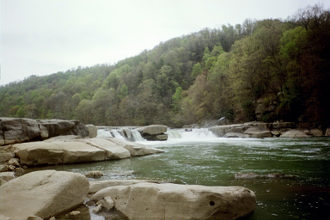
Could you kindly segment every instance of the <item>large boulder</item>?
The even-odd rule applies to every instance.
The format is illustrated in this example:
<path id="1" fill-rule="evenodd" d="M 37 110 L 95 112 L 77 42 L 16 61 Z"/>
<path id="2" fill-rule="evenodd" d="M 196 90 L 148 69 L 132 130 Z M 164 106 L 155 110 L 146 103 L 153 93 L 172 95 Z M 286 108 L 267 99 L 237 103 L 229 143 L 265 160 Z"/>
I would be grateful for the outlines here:
<path id="1" fill-rule="evenodd" d="M 250 137 L 255 138 L 259 138 L 272 137 L 272 134 L 270 130 L 266 128 L 262 128 L 264 129 L 257 127 L 251 127 L 247 129 L 244 133 L 249 135 Z"/>
<path id="2" fill-rule="evenodd" d="M 243 124 L 231 124 L 233 125 L 228 125 L 216 126 L 209 128 L 210 131 L 216 135 L 220 137 L 222 137 L 226 135 L 228 133 L 243 133 L 247 128 L 247 126 Z"/>
<path id="3" fill-rule="evenodd" d="M 41 133 L 37 121 L 32 119 L 10 118 L 0 118 L 0 130 L 2 130 L 3 144 L 9 144 L 23 142 L 32 140 L 36 139 L 41 136 L 40 135 Z"/>
<path id="4" fill-rule="evenodd" d="M 120 159 L 136 156 L 140 156 L 164 152 L 161 150 L 150 148 L 142 145 L 124 141 L 113 138 L 106 139 L 96 138 L 77 139 L 76 136 L 61 136 L 53 138 L 44 141 L 39 141 L 27 143 L 15 144 L 12 147 L 15 152 L 16 156 L 20 159 L 20 163 L 28 166 L 41 165 L 49 165 L 60 164 L 77 163 L 98 161 Z"/>
<path id="5" fill-rule="evenodd" d="M 323 135 L 323 131 L 320 129 L 314 128 L 310 130 L 309 130 L 308 134 L 310 134 L 315 137 L 322 137 Z"/>
<path id="6" fill-rule="evenodd" d="M 49 165 L 71 163 L 76 163 L 97 161 L 101 161 L 106 159 L 106 155 L 105 151 L 98 148 L 92 146 L 86 143 L 77 141 L 59 141 L 48 142 L 44 141 L 25 143 L 12 145 L 15 150 L 15 153 L 20 159 L 21 164 L 30 165 Z"/>
<path id="7" fill-rule="evenodd" d="M 142 133 L 144 135 L 156 135 L 165 133 L 167 130 L 167 126 L 163 125 L 150 125 L 148 126 L 147 126 L 139 128 L 140 133 Z"/>
<path id="8" fill-rule="evenodd" d="M 279 137 L 286 138 L 299 138 L 310 137 L 302 131 L 300 130 L 295 129 L 291 129 L 287 131 L 280 135 L 282 136 Z"/>
<path id="9" fill-rule="evenodd" d="M 198 220 L 211 219 L 233 220 L 246 215 L 252 212 L 256 206 L 255 194 L 247 188 L 241 187 L 213 187 L 193 185 L 161 184 L 145 182 L 138 183 L 126 186 L 114 186 L 102 189 L 92 196 L 92 199 L 99 201 L 110 197 L 114 202 L 114 208 L 124 214 L 129 220 L 152 220 L 156 219 L 173 220 L 186 220 L 194 219 Z"/>
<path id="10" fill-rule="evenodd" d="M 167 126 L 163 125 L 150 125 L 148 126 L 142 127 L 138 129 L 141 134 L 142 137 L 148 140 L 155 141 L 164 141 L 168 139 L 168 135 L 164 133 L 167 131 Z"/>
<path id="11" fill-rule="evenodd" d="M 82 137 L 85 137 L 89 135 L 89 132 L 87 127 L 83 124 L 78 121 L 74 120 L 66 120 L 52 119 L 46 120 L 38 120 L 39 124 L 47 129 L 49 138 L 50 137 L 52 137 L 64 135 L 78 135 Z"/>
<path id="12" fill-rule="evenodd" d="M 0 118 L 0 145 L 4 145 L 31 141 L 38 140 L 43 140 L 48 138 L 57 136 L 62 135 L 78 135 L 82 137 L 86 137 L 89 133 L 87 127 L 78 121 L 66 120 L 59 120 L 55 119 L 49 120 L 38 120 L 23 118 Z"/>
<path id="13" fill-rule="evenodd" d="M 38 171 L 27 174 L 12 180 L 6 183 L 0 187 L 0 214 L 13 220 L 24 220 L 31 216 L 39 217 L 45 219 L 70 209 L 82 203 L 88 192 L 89 184 L 87 178 L 82 175 L 63 171 L 47 170 L 43 171 Z"/>

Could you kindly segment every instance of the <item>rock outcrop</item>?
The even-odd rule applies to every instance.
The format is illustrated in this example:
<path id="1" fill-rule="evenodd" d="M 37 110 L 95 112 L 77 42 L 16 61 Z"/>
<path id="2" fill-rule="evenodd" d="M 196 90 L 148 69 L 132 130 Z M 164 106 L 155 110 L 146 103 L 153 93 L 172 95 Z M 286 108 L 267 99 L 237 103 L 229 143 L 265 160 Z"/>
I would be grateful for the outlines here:
<path id="1" fill-rule="evenodd" d="M 122 185 L 108 187 L 101 190 L 92 196 L 92 200 L 102 201 L 97 204 L 102 204 L 106 200 L 110 201 L 111 205 L 113 205 L 115 210 L 120 212 L 131 220 L 152 220 L 156 219 L 173 220 L 183 220 L 194 219 L 198 220 L 213 219 L 233 220 L 251 213 L 256 208 L 256 203 L 255 194 L 247 188 L 241 187 L 214 187 L 194 185 L 182 185 L 165 183 L 161 184 L 146 182 L 139 182 L 141 183 L 131 184 L 126 186 Z M 107 211 L 106 206 L 103 211 Z"/>
<path id="2" fill-rule="evenodd" d="M 61 171 L 49 170 L 39 171 L 26 174 L 10 181 L 0 187 L 0 213 L 5 217 L 7 217 L 12 220 L 31 219 L 28 217 L 35 217 L 32 219 L 39 219 L 37 218 L 45 219 L 70 209 L 82 203 L 88 192 L 89 188 L 89 183 L 86 177 L 79 174 Z"/>
<path id="3" fill-rule="evenodd" d="M 57 136 L 62 135 L 78 135 L 82 137 L 88 136 L 89 134 L 87 127 L 78 121 L 70 120 L 59 120 L 55 119 L 47 120 L 38 120 L 23 118 L 0 118 L 0 145 L 4 145 L 31 141 L 38 140 L 43 140 L 48 138 Z"/>
<path id="4" fill-rule="evenodd" d="M 167 131 L 167 126 L 163 125 L 151 125 L 143 127 L 142 127 L 138 129 L 141 134 L 142 137 L 148 140 L 155 141 L 163 141 L 167 140 L 168 136 L 168 135 L 164 133 Z"/>
<path id="5" fill-rule="evenodd" d="M 40 141 L 18 144 L 14 144 L 13 147 L 16 155 L 20 160 L 21 164 L 30 166 L 41 165 L 49 165 L 62 164 L 77 163 L 98 161 L 128 158 L 132 156 L 139 156 L 163 152 L 163 151 L 156 149 L 148 148 L 142 145 L 138 145 L 113 138 L 105 139 L 100 138 L 82 139 L 77 139 L 73 136 L 64 136 L 62 140 L 61 136 L 53 139 L 49 139 L 45 141 Z"/>

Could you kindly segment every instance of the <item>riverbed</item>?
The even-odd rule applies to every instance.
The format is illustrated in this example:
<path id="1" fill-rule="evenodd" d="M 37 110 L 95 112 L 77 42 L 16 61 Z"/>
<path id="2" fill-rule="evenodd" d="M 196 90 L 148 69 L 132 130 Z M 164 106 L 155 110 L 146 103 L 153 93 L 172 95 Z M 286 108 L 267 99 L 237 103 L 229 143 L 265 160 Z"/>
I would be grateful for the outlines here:
<path id="1" fill-rule="evenodd" d="M 99 180 L 114 179 L 146 179 L 185 184 L 196 184 L 212 186 L 218 185 L 223 186 L 237 185 L 247 187 L 255 192 L 257 197 L 257 207 L 254 213 L 246 218 L 252 220 L 266 220 L 279 219 L 283 220 L 300 219 L 328 219 L 330 207 L 330 138 L 307 138 L 295 139 L 273 138 L 258 139 L 248 138 L 220 138 L 215 136 L 206 129 L 195 129 L 189 131 L 181 130 L 168 130 L 169 138 L 166 142 L 149 142 L 137 137 L 136 141 L 165 151 L 165 153 L 129 159 L 85 164 L 45 167 L 41 169 L 53 169 L 84 173 L 93 170 L 101 170 L 105 175 Z M 236 179 L 234 174 L 254 174 L 257 178 Z M 101 131 L 99 136 L 107 136 L 107 131 Z"/>

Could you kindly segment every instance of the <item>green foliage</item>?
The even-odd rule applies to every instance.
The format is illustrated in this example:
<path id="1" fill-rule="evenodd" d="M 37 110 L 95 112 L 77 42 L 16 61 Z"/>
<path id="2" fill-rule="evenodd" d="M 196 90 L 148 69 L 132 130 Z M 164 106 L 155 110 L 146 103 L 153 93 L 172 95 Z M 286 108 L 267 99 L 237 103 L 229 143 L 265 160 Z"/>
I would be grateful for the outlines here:
<path id="1" fill-rule="evenodd" d="M 160 44 L 150 51 L 144 51 L 137 56 L 125 59 L 114 65 L 98 65 L 87 68 L 80 67 L 42 77 L 32 76 L 25 80 L 0 87 L 0 115 L 15 117 L 78 119 L 86 123 L 110 125 L 140 125 L 160 123 L 176 126 L 212 119 L 218 119 L 224 116 L 231 121 L 264 120 L 285 120 L 314 122 L 323 126 L 330 126 L 330 100 L 327 96 L 330 92 L 330 68 L 329 64 L 330 44 L 330 13 L 314 5 L 302 12 L 293 20 L 283 21 L 270 19 L 259 21 L 246 20 L 243 24 L 222 26 L 221 29 L 205 29 L 199 32 L 170 40 Z M 274 112 L 264 112 L 258 119 L 255 111 L 258 106 L 258 100 L 265 100 L 272 96 L 272 101 L 264 105 L 275 105 Z"/>

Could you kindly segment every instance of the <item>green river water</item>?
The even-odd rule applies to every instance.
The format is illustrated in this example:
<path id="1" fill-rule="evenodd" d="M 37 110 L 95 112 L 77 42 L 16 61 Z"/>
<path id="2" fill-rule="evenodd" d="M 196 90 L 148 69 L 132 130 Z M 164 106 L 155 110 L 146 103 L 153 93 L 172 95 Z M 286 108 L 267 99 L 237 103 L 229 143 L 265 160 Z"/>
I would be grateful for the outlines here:
<path id="1" fill-rule="evenodd" d="M 144 142 L 151 146 L 163 149 L 165 153 L 129 159 L 83 164 L 46 167 L 41 169 L 54 169 L 85 173 L 92 170 L 101 170 L 105 175 L 99 180 L 114 179 L 147 179 L 186 184 L 198 184 L 212 186 L 218 185 L 223 186 L 239 185 L 247 187 L 255 192 L 257 197 L 257 207 L 254 213 L 243 219 L 256 220 L 266 220 L 279 219 L 283 220 L 300 219 L 330 219 L 330 138 L 285 139 L 277 138 L 258 139 L 200 138 L 192 139 L 188 137 L 183 138 L 177 137 L 176 141 L 158 142 Z M 253 173 L 264 175 L 276 173 L 295 176 L 290 178 L 269 178 L 235 179 L 236 173 Z"/>

